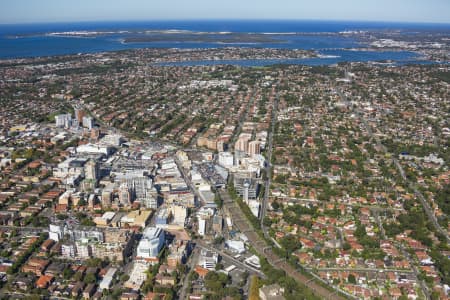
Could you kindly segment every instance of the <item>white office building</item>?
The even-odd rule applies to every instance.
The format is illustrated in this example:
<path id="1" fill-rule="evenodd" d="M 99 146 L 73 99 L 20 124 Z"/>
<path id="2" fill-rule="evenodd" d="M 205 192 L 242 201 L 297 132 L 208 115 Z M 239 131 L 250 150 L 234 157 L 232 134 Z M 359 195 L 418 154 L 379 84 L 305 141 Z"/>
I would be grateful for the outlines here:
<path id="1" fill-rule="evenodd" d="M 76 256 L 83 259 L 89 258 L 92 256 L 92 252 L 91 245 L 88 243 L 92 242 L 88 239 L 84 238 L 85 239 L 78 240 L 75 242 L 76 250 Z"/>
<path id="2" fill-rule="evenodd" d="M 215 252 L 214 252 L 207 250 L 201 250 L 200 256 L 199 259 L 199 265 L 204 268 L 210 270 L 215 270 L 215 267 L 218 262 L 218 254 Z"/>
<path id="3" fill-rule="evenodd" d="M 50 224 L 49 227 L 49 239 L 51 239 L 57 242 L 63 237 L 63 227 L 58 225 Z"/>
<path id="4" fill-rule="evenodd" d="M 93 128 L 94 124 L 94 119 L 92 117 L 88 116 L 84 116 L 82 120 L 83 127 L 84 127 L 90 130 L 91 129 Z"/>
<path id="5" fill-rule="evenodd" d="M 114 148 L 109 146 L 102 146 L 94 144 L 88 144 L 90 143 L 82 145 L 81 145 L 76 148 L 76 152 L 78 153 L 91 154 L 104 154 L 108 156 L 108 155 L 112 154 Z"/>
<path id="6" fill-rule="evenodd" d="M 125 184 L 131 192 L 134 199 L 140 202 L 144 207 L 153 209 L 157 209 L 158 204 L 157 201 L 157 192 L 154 186 L 151 178 L 146 175 L 150 171 L 140 169 L 142 170 L 137 170 L 122 172 L 112 172 L 115 176 L 116 182 L 120 184 Z"/>
<path id="7" fill-rule="evenodd" d="M 220 152 L 218 155 L 218 164 L 226 168 L 232 167 L 234 162 L 234 158 L 232 154 L 228 152 Z"/>
<path id="8" fill-rule="evenodd" d="M 243 241 L 227 240 L 225 243 L 226 246 L 233 252 L 240 254 L 244 253 L 246 251 L 244 242 Z"/>
<path id="9" fill-rule="evenodd" d="M 154 195 L 153 182 L 149 177 L 145 176 L 140 176 L 138 177 L 134 177 L 126 179 L 126 184 L 133 192 L 136 200 L 141 202 L 146 208 L 157 209 L 157 200 Z"/>
<path id="10" fill-rule="evenodd" d="M 107 145 L 118 147 L 122 144 L 123 140 L 123 138 L 121 135 L 117 134 L 108 134 L 101 139 L 101 142 Z"/>
<path id="11" fill-rule="evenodd" d="M 62 162 L 57 165 L 57 167 L 53 168 L 53 176 L 58 178 L 75 177 L 84 177 L 85 165 L 88 160 L 84 158 L 79 158 L 71 157 Z"/>
<path id="12" fill-rule="evenodd" d="M 61 256 L 67 258 L 71 258 L 75 257 L 76 253 L 76 250 L 75 245 L 71 244 L 62 244 L 61 247 Z"/>
<path id="13" fill-rule="evenodd" d="M 72 119 L 71 114 L 61 114 L 55 116 L 55 122 L 57 127 L 69 128 L 70 127 L 72 123 Z"/>
<path id="14" fill-rule="evenodd" d="M 147 227 L 144 231 L 143 236 L 137 247 L 137 257 L 145 259 L 148 258 L 153 258 L 157 257 L 160 251 L 164 245 L 165 239 L 165 235 L 164 231 L 160 228 L 152 227 Z"/>
<path id="15" fill-rule="evenodd" d="M 255 255 L 252 255 L 252 256 L 244 260 L 245 263 L 257 269 L 259 269 L 261 268 L 260 261 L 259 257 Z"/>
<path id="16" fill-rule="evenodd" d="M 198 221 L 198 233 L 199 235 L 204 236 L 206 232 L 206 221 L 205 219 L 200 217 Z"/>
<path id="17" fill-rule="evenodd" d="M 172 223 L 180 226 L 184 226 L 185 221 L 187 216 L 187 209 L 185 206 L 179 205 L 174 205 L 176 204 L 169 206 L 169 210 L 171 214 L 173 219 Z"/>
<path id="18" fill-rule="evenodd" d="M 256 200 L 249 200 L 248 203 L 248 205 L 252 213 L 255 217 L 259 218 L 260 210 L 260 203 Z"/>
<path id="19" fill-rule="evenodd" d="M 117 269 L 115 268 L 109 268 L 107 272 L 103 278 L 99 285 L 99 289 L 101 290 L 108 289 L 110 288 L 115 274 L 117 271 Z"/>

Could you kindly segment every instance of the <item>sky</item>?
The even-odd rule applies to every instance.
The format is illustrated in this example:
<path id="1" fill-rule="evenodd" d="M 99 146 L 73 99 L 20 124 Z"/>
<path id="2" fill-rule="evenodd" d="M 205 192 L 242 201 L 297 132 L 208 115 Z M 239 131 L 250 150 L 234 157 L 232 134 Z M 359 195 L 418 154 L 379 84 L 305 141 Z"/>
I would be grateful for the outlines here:
<path id="1" fill-rule="evenodd" d="M 270 19 L 309 20 L 345 20 L 370 21 L 450 23 L 450 0 L 59 0 L 58 0 L 0 0 L 0 24 L 15 23 L 97 21 L 161 20 L 218 19 Z"/>

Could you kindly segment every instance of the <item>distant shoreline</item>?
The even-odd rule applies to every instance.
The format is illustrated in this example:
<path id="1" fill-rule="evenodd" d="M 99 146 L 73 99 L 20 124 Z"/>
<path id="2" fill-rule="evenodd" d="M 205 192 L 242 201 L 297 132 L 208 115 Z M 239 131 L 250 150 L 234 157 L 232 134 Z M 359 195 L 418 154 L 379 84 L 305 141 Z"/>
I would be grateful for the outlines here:
<path id="1" fill-rule="evenodd" d="M 273 49 L 296 49 L 319 52 L 330 51 L 345 51 L 345 53 L 323 53 L 321 54 L 342 56 L 350 61 L 354 61 L 355 56 L 350 53 L 353 49 L 366 52 L 369 57 L 361 57 L 365 60 L 398 60 L 394 57 L 379 55 L 373 52 L 392 51 L 406 51 L 419 53 L 437 60 L 445 58 L 437 50 L 450 49 L 450 25 L 405 23 L 365 22 L 321 21 L 281 21 L 269 20 L 259 21 L 255 20 L 209 21 L 197 21 L 113 22 L 58 23 L 34 25 L 0 26 L 0 59 L 55 56 L 120 51 L 128 49 L 159 48 L 200 49 L 231 47 L 251 47 Z M 412 40 L 421 44 L 411 45 L 411 33 L 417 34 Z M 441 48 L 433 49 L 434 45 Z"/>

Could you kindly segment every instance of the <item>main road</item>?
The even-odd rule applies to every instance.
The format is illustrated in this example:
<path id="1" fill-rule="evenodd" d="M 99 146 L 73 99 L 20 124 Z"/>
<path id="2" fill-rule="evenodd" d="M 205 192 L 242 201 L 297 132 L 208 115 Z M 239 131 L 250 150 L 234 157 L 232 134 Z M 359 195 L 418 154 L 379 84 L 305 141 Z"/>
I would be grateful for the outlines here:
<path id="1" fill-rule="evenodd" d="M 196 246 L 193 250 L 191 255 L 187 264 L 187 268 L 188 272 L 184 274 L 183 283 L 178 295 L 179 295 L 179 299 L 187 299 L 186 297 L 189 291 L 187 291 L 188 284 L 189 278 L 189 272 L 193 270 L 197 264 L 199 259 L 199 250 Z"/>
<path id="2" fill-rule="evenodd" d="M 244 122 L 247 120 L 250 108 L 254 104 L 255 100 L 255 98 L 257 95 L 257 91 L 255 90 L 250 92 L 247 95 L 247 96 L 249 100 L 247 104 L 246 105 L 245 110 L 239 119 L 237 128 L 236 128 L 232 138 L 230 142 L 230 145 L 234 145 L 239 136 L 240 132 L 241 133 Z"/>
<path id="3" fill-rule="evenodd" d="M 261 227 L 266 238 L 269 238 L 269 235 L 265 226 L 264 225 L 264 219 L 266 215 L 268 200 L 270 192 L 271 178 L 271 164 L 273 145 L 273 139 L 275 124 L 277 121 L 277 114 L 279 98 L 278 92 L 275 96 L 272 109 L 271 124 L 270 132 L 268 136 L 268 143 L 266 146 L 267 151 L 266 154 L 266 163 L 265 172 L 266 176 L 265 185 L 264 196 L 261 205 L 261 210 L 260 217 Z"/>

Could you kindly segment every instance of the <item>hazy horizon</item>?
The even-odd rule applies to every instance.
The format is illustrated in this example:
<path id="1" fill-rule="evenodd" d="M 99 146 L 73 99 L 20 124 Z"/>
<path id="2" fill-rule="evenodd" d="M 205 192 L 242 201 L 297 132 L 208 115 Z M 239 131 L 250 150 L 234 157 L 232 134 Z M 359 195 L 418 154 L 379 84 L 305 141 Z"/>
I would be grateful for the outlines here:
<path id="1" fill-rule="evenodd" d="M 191 19 L 185 18 L 183 19 L 110 19 L 101 20 L 57 21 L 35 21 L 11 23 L 0 23 L 1 26 L 16 25 L 27 25 L 40 24 L 44 25 L 59 24 L 80 24 L 87 23 L 85 24 L 106 23 L 136 23 L 159 22 L 163 23 L 180 22 L 218 22 L 222 21 L 237 22 L 287 22 L 299 22 L 336 23 L 371 24 L 390 24 L 394 25 L 398 24 L 400 25 L 404 24 L 406 25 L 410 24 L 425 25 L 450 25 L 450 21 L 446 22 L 416 21 L 394 21 L 372 20 L 350 19 L 346 20 L 342 19 L 274 19 L 246 18 L 224 18 L 220 19 L 202 18 L 193 18 Z"/>
<path id="2" fill-rule="evenodd" d="M 327 0 L 310 1 L 296 0 L 282 0 L 275 3 L 269 0 L 249 1 L 234 0 L 215 2 L 204 0 L 192 0 L 188 2 L 182 0 L 158 1 L 135 0 L 131 1 L 121 0 L 110 1 L 104 0 L 80 0 L 75 2 L 56 0 L 15 0 L 0 4 L 0 24 L 60 23 L 91 22 L 168 21 L 183 20 L 261 20 L 326 21 L 404 23 L 417 23 L 446 24 L 450 23 L 450 1 L 440 0 L 421 1 L 417 0 L 402 0 L 392 1 L 388 0 L 368 1 L 343 0 L 339 1 Z"/>

